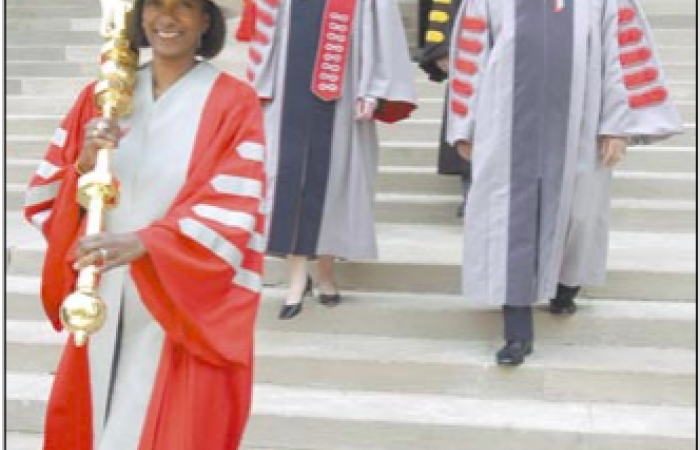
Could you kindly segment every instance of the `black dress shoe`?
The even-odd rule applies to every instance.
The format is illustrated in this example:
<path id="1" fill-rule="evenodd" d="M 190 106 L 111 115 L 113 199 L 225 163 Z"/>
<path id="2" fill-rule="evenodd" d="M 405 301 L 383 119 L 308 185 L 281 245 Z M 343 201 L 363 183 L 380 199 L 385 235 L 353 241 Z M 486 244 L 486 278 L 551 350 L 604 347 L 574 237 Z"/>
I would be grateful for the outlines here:
<path id="1" fill-rule="evenodd" d="M 463 203 L 459 205 L 456 212 L 456 217 L 459 218 L 464 218 L 465 204 Z"/>
<path id="2" fill-rule="evenodd" d="M 281 320 L 288 320 L 293 318 L 298 315 L 302 311 L 303 307 L 303 302 L 306 297 L 312 295 L 312 287 L 313 283 L 311 278 L 308 276 L 306 285 L 301 298 L 299 302 L 292 304 L 287 304 L 283 305 L 280 311 L 278 318 Z"/>
<path id="3" fill-rule="evenodd" d="M 508 366 L 517 366 L 523 363 L 526 356 L 531 354 L 533 351 L 532 341 L 509 341 L 502 349 L 497 352 L 496 357 L 497 364 Z"/>
<path id="4" fill-rule="evenodd" d="M 556 297 L 550 300 L 549 310 L 551 314 L 559 316 L 569 316 L 574 315 L 577 311 L 577 306 L 574 300 L 580 290 L 580 286 L 571 287 L 558 283 Z"/>
<path id="5" fill-rule="evenodd" d="M 325 306 L 329 307 L 333 307 L 338 305 L 341 301 L 341 296 L 338 292 L 334 294 L 319 294 L 319 303 Z"/>

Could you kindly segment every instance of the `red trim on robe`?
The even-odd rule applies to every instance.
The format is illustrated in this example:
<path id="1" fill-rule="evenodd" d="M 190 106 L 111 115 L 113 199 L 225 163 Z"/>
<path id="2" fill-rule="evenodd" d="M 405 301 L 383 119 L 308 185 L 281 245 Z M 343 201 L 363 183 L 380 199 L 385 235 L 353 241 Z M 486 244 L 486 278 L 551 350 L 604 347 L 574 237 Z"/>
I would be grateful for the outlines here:
<path id="1" fill-rule="evenodd" d="M 251 87 L 222 73 L 217 79 L 207 100 L 198 131 L 185 184 L 163 219 L 138 232 L 149 253 L 131 264 L 131 273 L 145 306 L 164 330 L 166 337 L 138 450 L 233 450 L 241 440 L 250 409 L 254 326 L 260 294 L 232 283 L 235 269 L 212 252 L 181 234 L 177 225 L 180 219 L 192 215 L 192 206 L 200 202 L 238 209 L 256 216 L 256 233 L 263 233 L 265 225 L 258 200 L 217 194 L 209 183 L 214 174 L 229 173 L 255 179 L 264 185 L 264 163 L 238 157 L 235 149 L 243 142 L 263 143 L 263 118 L 258 99 Z M 63 147 L 50 146 L 46 159 L 65 168 L 63 183 L 44 228 L 48 243 L 42 280 L 42 301 L 50 319 L 59 330 L 58 311 L 64 298 L 73 288 L 77 274 L 71 268 L 74 241 L 81 236 L 84 218 L 75 198 L 77 173 L 71 168 L 82 146 L 83 125 L 98 115 L 93 102 L 94 83 L 84 89 L 62 126 L 69 134 Z M 44 450 L 92 450 L 92 409 L 89 389 L 90 381 L 87 346 L 78 349 L 69 341 L 64 350 L 53 385 L 47 410 Z M 243 268 L 262 274 L 264 255 L 247 248 L 251 234 L 241 229 L 234 230 L 219 224 L 218 232 L 243 252 Z M 40 206 L 25 209 L 26 216 L 31 217 Z M 31 186 L 41 185 L 40 177 L 34 177 Z"/>
<path id="2" fill-rule="evenodd" d="M 257 29 L 253 38 L 254 41 L 262 45 L 263 46 L 267 46 L 271 43 L 270 38 L 268 34 L 263 31 L 259 29 Z"/>
<path id="3" fill-rule="evenodd" d="M 465 16 L 462 21 L 462 29 L 473 32 L 482 33 L 487 29 L 487 23 L 485 19 L 481 17 L 471 16 Z"/>
<path id="4" fill-rule="evenodd" d="M 452 87 L 454 91 L 466 97 L 472 96 L 474 92 L 474 89 L 471 83 L 456 79 L 452 79 Z"/>
<path id="5" fill-rule="evenodd" d="M 451 108 L 454 113 L 461 116 L 465 116 L 468 115 L 469 110 L 466 104 L 457 100 L 452 100 L 451 104 Z"/>
<path id="6" fill-rule="evenodd" d="M 478 67 L 476 63 L 470 60 L 458 58 L 455 63 L 455 66 L 458 71 L 465 74 L 472 75 L 476 74 L 478 71 Z"/>
<path id="7" fill-rule="evenodd" d="M 650 48 L 646 47 L 642 47 L 626 52 L 622 52 L 620 55 L 620 62 L 623 67 L 627 67 L 645 63 L 651 58 L 652 52 Z"/>
<path id="8" fill-rule="evenodd" d="M 258 9 L 256 13 L 256 17 L 259 22 L 268 27 L 271 27 L 275 25 L 275 18 L 270 14 L 263 10 L 259 9 Z"/>
<path id="9" fill-rule="evenodd" d="M 634 109 L 639 109 L 645 107 L 654 106 L 659 104 L 665 102 L 668 97 L 668 91 L 663 87 L 657 87 L 640 94 L 629 96 L 629 105 Z"/>
<path id="10" fill-rule="evenodd" d="M 410 102 L 387 100 L 381 99 L 373 116 L 374 119 L 385 123 L 395 123 L 409 117 L 412 111 L 416 109 L 416 105 Z"/>
<path id="11" fill-rule="evenodd" d="M 461 37 L 458 42 L 458 48 L 463 51 L 474 54 L 480 54 L 483 50 L 484 46 L 482 42 L 477 40 L 463 37 Z"/>
<path id="12" fill-rule="evenodd" d="M 620 31 L 618 35 L 618 41 L 620 46 L 626 46 L 639 43 L 643 37 L 643 33 L 641 29 L 637 28 L 631 28 L 631 29 Z"/>
<path id="13" fill-rule="evenodd" d="M 630 22 L 636 17 L 636 13 L 634 9 L 630 7 L 624 7 L 619 9 L 618 16 L 618 23 L 622 25 Z"/>
<path id="14" fill-rule="evenodd" d="M 648 84 L 658 79 L 659 71 L 655 68 L 651 67 L 647 67 L 639 71 L 624 76 L 624 82 L 627 88 L 632 89 Z"/>
<path id="15" fill-rule="evenodd" d="M 249 50 L 248 55 L 249 53 L 249 58 L 253 63 L 257 65 L 261 63 L 262 61 L 262 54 L 255 48 L 250 46 Z"/>
<path id="16" fill-rule="evenodd" d="M 256 7 L 255 0 L 244 0 L 244 7 L 239 25 L 235 35 L 236 39 L 242 42 L 249 42 L 252 38 L 255 32 L 256 14 Z"/>

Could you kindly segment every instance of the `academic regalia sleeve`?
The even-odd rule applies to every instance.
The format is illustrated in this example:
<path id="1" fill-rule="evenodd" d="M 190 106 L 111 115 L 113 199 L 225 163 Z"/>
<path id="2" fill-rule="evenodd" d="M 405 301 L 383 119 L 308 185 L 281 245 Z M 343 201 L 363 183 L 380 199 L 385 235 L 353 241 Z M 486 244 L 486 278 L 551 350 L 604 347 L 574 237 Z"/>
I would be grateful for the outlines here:
<path id="1" fill-rule="evenodd" d="M 166 216 L 137 232 L 148 253 L 132 263 L 131 271 L 144 304 L 163 328 L 169 340 L 186 348 L 188 352 L 213 365 L 250 364 L 254 324 L 261 293 L 265 243 L 264 232 L 265 227 L 262 205 L 265 190 L 263 120 L 258 100 L 252 89 L 236 81 L 233 87 L 227 84 L 228 77 L 220 78 L 211 93 L 204 111 L 193 158 L 202 159 L 193 163 L 186 184 Z"/>
<path id="2" fill-rule="evenodd" d="M 663 69 L 647 21 L 637 0 L 608 0 L 605 5 L 602 30 L 603 56 L 603 99 L 598 135 L 625 136 L 631 138 L 633 143 L 649 143 L 682 132 L 682 124 L 678 111 L 672 103 L 664 79 Z"/>
<path id="3" fill-rule="evenodd" d="M 82 149 L 84 134 L 84 125 L 91 119 L 98 115 L 93 99 L 94 83 L 83 89 L 78 98 L 55 132 L 50 145 L 36 172 L 31 179 L 25 194 L 24 217 L 41 231 L 48 243 L 42 270 L 41 297 L 45 312 L 56 330 L 60 330 L 62 326 L 59 319 L 59 308 L 66 296 L 72 291 L 76 276 L 72 266 L 70 250 L 81 229 L 82 210 L 77 201 L 77 183 L 79 175 L 75 169 L 74 164 Z"/>
<path id="4" fill-rule="evenodd" d="M 360 16 L 363 20 L 360 25 L 360 39 L 361 63 L 358 97 L 363 98 L 369 97 L 379 99 L 379 104 L 374 118 L 387 123 L 393 123 L 407 118 L 416 107 L 416 101 L 413 80 L 413 69 L 408 50 L 408 45 L 398 6 L 395 1 L 377 0 L 367 0 L 360 3 L 363 10 Z"/>
<path id="5" fill-rule="evenodd" d="M 441 82 L 448 78 L 448 74 L 438 66 L 437 61 L 449 57 L 451 36 L 454 23 L 454 18 L 461 6 L 462 0 L 433 0 L 431 9 L 428 19 L 428 28 L 425 35 L 425 45 L 420 56 L 419 67 L 424 70 L 432 81 Z"/>
<path id="6" fill-rule="evenodd" d="M 450 54 L 450 75 L 448 93 L 446 134 L 445 141 L 452 145 L 461 140 L 473 143 L 473 138 L 476 116 L 476 106 L 480 93 L 481 82 L 491 50 L 488 9 L 484 0 L 470 0 L 462 3 L 459 13 L 455 17 Z"/>
<path id="7" fill-rule="evenodd" d="M 255 88 L 260 99 L 270 100 L 275 97 L 276 76 L 279 70 L 279 46 L 283 44 L 279 31 L 278 21 L 284 20 L 282 8 L 288 7 L 282 4 L 282 0 L 257 0 L 254 5 L 254 16 L 255 30 L 249 42 L 248 53 L 248 64 L 246 74 L 247 79 Z"/>

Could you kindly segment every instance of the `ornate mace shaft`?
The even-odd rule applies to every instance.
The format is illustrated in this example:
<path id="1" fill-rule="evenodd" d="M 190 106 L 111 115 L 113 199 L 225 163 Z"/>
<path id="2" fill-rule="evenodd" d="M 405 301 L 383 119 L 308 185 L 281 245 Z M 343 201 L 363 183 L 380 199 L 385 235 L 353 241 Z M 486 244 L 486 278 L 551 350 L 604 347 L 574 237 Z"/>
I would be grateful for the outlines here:
<path id="1" fill-rule="evenodd" d="M 107 39 L 101 50 L 100 78 L 95 87 L 95 101 L 106 119 L 115 119 L 126 115 L 131 111 L 138 59 L 138 55 L 131 47 L 133 2 L 124 0 L 102 0 L 103 11 L 102 26 L 102 35 Z M 82 347 L 87 341 L 88 337 L 98 331 L 102 326 L 106 317 L 106 307 L 98 292 L 99 282 L 98 268 L 93 265 L 83 268 L 79 273 L 75 291 L 66 298 L 61 307 L 60 318 L 65 328 L 74 335 L 75 344 Z M 110 149 L 101 149 L 97 151 L 96 163 L 93 170 L 81 176 L 78 182 L 77 200 L 86 211 L 87 216 L 86 236 L 102 232 L 105 211 L 117 205 L 119 192 L 117 180 L 110 171 Z"/>

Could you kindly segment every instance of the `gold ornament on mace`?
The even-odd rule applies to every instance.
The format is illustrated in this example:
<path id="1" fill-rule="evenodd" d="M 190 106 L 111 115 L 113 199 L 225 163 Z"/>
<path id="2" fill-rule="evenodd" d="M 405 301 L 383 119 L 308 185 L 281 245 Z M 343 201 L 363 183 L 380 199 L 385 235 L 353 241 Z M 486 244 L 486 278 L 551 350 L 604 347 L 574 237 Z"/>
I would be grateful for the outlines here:
<path id="1" fill-rule="evenodd" d="M 101 49 L 100 68 L 100 78 L 95 87 L 95 101 L 105 119 L 114 119 L 127 115 L 131 110 L 139 55 L 132 48 L 130 41 L 134 35 L 131 28 L 134 24 L 132 18 L 134 6 L 132 1 L 118 0 L 102 0 L 103 12 L 101 33 L 107 39 Z M 77 281 L 75 291 L 66 298 L 61 307 L 60 318 L 63 325 L 74 337 L 75 345 L 80 346 L 85 344 L 89 336 L 97 332 L 102 326 L 106 317 L 106 304 L 99 296 L 99 275 L 97 266 L 93 265 L 81 269 Z M 86 236 L 102 232 L 105 211 L 116 206 L 118 201 L 118 181 L 110 171 L 110 149 L 99 149 L 93 170 L 81 176 L 78 182 L 77 200 L 87 212 Z"/>

